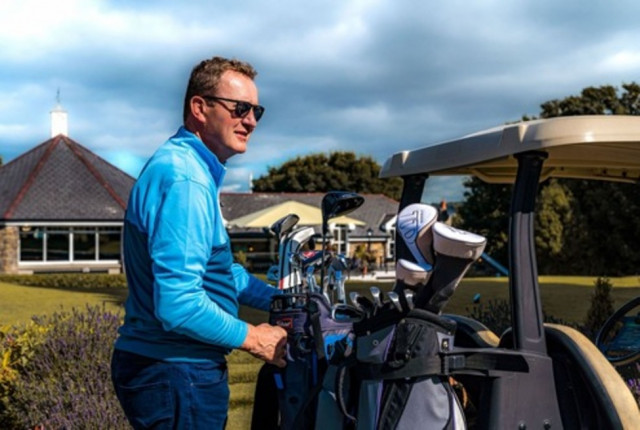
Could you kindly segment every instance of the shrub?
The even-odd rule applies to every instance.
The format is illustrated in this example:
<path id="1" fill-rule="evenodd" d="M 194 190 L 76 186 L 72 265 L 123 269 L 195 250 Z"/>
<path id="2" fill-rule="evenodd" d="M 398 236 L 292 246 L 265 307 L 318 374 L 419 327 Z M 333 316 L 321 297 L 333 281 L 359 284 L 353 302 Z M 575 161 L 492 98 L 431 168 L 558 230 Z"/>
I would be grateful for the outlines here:
<path id="1" fill-rule="evenodd" d="M 499 336 L 508 328 L 511 327 L 511 316 L 510 305 L 508 301 L 501 299 L 497 299 L 493 300 L 489 300 L 486 305 L 482 303 L 475 305 L 471 308 L 466 308 L 469 317 L 482 323 Z"/>
<path id="2" fill-rule="evenodd" d="M 511 312 L 510 303 L 506 300 L 502 299 L 488 300 L 486 307 L 483 303 L 475 305 L 471 308 L 466 308 L 469 317 L 481 322 L 499 336 L 507 329 L 511 326 Z M 544 322 L 560 324 L 572 327 L 580 331 L 584 331 L 584 328 L 578 325 L 544 313 L 543 318 Z"/>
<path id="3" fill-rule="evenodd" d="M 627 382 L 640 408 L 640 364 L 636 363 L 635 364 L 636 373 L 634 377 L 627 379 Z"/>
<path id="4" fill-rule="evenodd" d="M 4 380 L 0 379 L 0 391 L 3 395 L 0 405 L 0 428 L 33 428 L 39 424 L 47 428 L 127 428 L 127 424 L 114 393 L 110 377 L 110 359 L 113 345 L 120 322 L 120 317 L 110 313 L 99 307 L 88 307 L 84 313 L 74 309 L 70 312 L 61 311 L 49 317 L 37 318 L 30 327 L 16 330 L 16 334 L 5 334 L 2 345 L 11 365 Z M 32 336 L 36 340 L 24 348 L 15 348 L 16 341 Z"/>
<path id="5" fill-rule="evenodd" d="M 613 313 L 614 312 L 613 301 L 611 294 L 612 285 L 608 278 L 603 278 L 599 277 L 595 282 L 595 290 L 592 296 L 590 306 L 585 321 L 585 328 L 584 332 L 586 336 L 593 340 L 594 340 L 599 330 Z"/>
<path id="6" fill-rule="evenodd" d="M 119 274 L 112 275 L 108 274 L 88 273 L 60 273 L 58 274 L 11 275 L 0 275 L 0 282 L 6 282 L 21 285 L 54 288 L 97 288 L 101 287 L 106 288 L 126 288 L 127 284 L 125 274 Z"/>

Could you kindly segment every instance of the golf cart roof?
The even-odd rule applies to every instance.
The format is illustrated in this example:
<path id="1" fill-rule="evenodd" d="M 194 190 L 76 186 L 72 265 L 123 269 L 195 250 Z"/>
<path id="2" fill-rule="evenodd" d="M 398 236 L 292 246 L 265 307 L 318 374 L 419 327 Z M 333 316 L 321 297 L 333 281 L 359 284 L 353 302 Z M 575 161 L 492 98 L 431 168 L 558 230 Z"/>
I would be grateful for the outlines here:
<path id="1" fill-rule="evenodd" d="M 628 182 L 637 182 L 640 178 L 640 116 L 602 115 L 598 116 L 573 116 L 522 122 L 502 126 L 472 134 L 456 139 L 430 145 L 418 149 L 394 153 L 384 164 L 379 177 L 403 176 L 419 174 L 440 175 L 473 175 L 489 183 L 513 183 L 517 169 L 517 161 L 513 154 L 529 151 L 542 151 L 548 154 L 541 173 L 540 181 L 553 177 L 595 179 Z"/>

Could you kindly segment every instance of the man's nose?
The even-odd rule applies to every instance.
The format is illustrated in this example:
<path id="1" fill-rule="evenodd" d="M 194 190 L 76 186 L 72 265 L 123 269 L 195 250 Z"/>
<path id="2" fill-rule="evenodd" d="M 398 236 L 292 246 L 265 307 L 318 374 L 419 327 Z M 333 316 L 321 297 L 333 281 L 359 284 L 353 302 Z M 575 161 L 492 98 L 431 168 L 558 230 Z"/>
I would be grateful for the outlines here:
<path id="1" fill-rule="evenodd" d="M 251 109 L 248 114 L 243 117 L 242 122 L 245 126 L 251 127 L 251 129 L 254 129 L 257 125 L 257 121 L 254 114 L 254 110 L 252 109 Z"/>

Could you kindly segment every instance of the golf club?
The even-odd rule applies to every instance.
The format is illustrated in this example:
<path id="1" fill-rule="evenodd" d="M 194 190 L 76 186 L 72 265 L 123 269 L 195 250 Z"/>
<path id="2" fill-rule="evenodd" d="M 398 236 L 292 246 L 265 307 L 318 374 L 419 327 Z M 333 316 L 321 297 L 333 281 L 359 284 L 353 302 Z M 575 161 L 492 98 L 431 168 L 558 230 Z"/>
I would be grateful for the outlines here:
<path id="1" fill-rule="evenodd" d="M 297 256 L 303 245 L 314 235 L 314 231 L 312 227 L 301 227 L 289 232 L 286 236 L 283 263 L 283 271 L 280 277 L 282 281 L 283 288 L 291 288 L 299 286 L 302 281 L 301 267 L 298 263 Z M 291 264 L 293 256 L 294 264 Z"/>
<path id="2" fill-rule="evenodd" d="M 486 239 L 482 236 L 452 227 L 446 224 L 438 222 L 433 226 L 433 247 L 437 257 L 431 279 L 429 283 L 429 288 L 423 288 L 416 297 L 415 304 L 418 308 L 427 309 L 439 313 L 453 294 L 460 281 L 472 263 L 480 257 L 486 245 Z"/>
<path id="3" fill-rule="evenodd" d="M 412 310 L 414 307 L 414 299 L 413 301 L 414 296 L 414 292 L 410 290 L 404 290 L 404 294 L 409 310 Z"/>
<path id="4" fill-rule="evenodd" d="M 288 214 L 274 222 L 271 226 L 270 229 L 276 236 L 278 240 L 278 266 L 277 277 L 278 275 L 277 284 L 279 289 L 284 289 L 284 279 L 283 281 L 284 273 L 286 236 L 299 221 L 299 216 L 295 214 Z"/>
<path id="5" fill-rule="evenodd" d="M 438 210 L 431 206 L 420 203 L 415 203 L 407 206 L 398 214 L 397 221 L 397 230 L 400 235 L 418 264 L 426 271 L 431 271 L 434 263 L 434 257 L 431 249 L 432 235 L 431 228 L 436 221 L 438 214 Z"/>
<path id="6" fill-rule="evenodd" d="M 400 312 L 402 312 L 402 307 L 400 301 L 399 295 L 395 292 L 391 291 L 387 293 L 387 295 L 389 299 L 395 308 Z"/>
<path id="7" fill-rule="evenodd" d="M 364 202 L 364 198 L 356 193 L 343 191 L 331 191 L 326 193 L 321 202 L 322 224 L 322 252 L 326 252 L 326 239 L 328 232 L 328 220 L 335 217 L 349 213 L 361 206 Z M 324 264 L 321 268 L 321 276 L 320 276 L 323 293 L 326 293 L 326 289 L 324 281 Z"/>
<path id="8" fill-rule="evenodd" d="M 381 291 L 378 287 L 374 286 L 370 287 L 370 292 L 374 303 L 376 308 L 382 308 Z"/>

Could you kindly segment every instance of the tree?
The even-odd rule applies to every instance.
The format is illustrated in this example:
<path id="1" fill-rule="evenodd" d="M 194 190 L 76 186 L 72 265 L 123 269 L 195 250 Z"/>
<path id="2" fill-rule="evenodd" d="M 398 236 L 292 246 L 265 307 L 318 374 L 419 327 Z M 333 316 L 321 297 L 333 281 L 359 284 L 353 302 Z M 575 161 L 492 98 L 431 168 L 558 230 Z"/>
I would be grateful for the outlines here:
<path id="1" fill-rule="evenodd" d="M 640 254 L 635 250 L 640 239 L 640 220 L 636 215 L 640 209 L 640 190 L 636 184 L 628 184 L 565 179 L 549 181 L 541 185 L 537 202 L 535 236 L 539 274 L 550 273 L 617 276 L 635 273 L 640 265 Z M 484 183 L 476 179 L 465 184 L 469 190 L 465 193 L 466 199 L 460 207 L 463 228 L 486 235 L 488 239 L 487 252 L 495 252 L 495 257 L 506 262 L 506 236 L 508 229 L 508 197 L 502 195 L 504 189 L 489 191 L 498 186 Z M 606 115 L 617 114 L 640 115 L 640 84 L 622 84 L 622 92 L 612 85 L 584 88 L 580 94 L 546 102 L 541 105 L 540 118 L 576 115 Z M 536 118 L 522 117 L 527 120 Z"/>
<path id="2" fill-rule="evenodd" d="M 537 255 L 538 269 L 540 273 L 561 273 L 567 266 L 563 252 L 567 238 L 566 229 L 572 224 L 574 216 L 572 206 L 573 197 L 569 190 L 555 179 L 552 179 L 542 185 L 537 203 L 535 223 L 534 228 L 536 232 L 535 241 Z"/>
<path id="3" fill-rule="evenodd" d="M 370 157 L 366 156 L 358 157 L 352 152 L 332 152 L 328 156 L 322 153 L 299 157 L 288 161 L 278 167 L 270 167 L 267 174 L 253 181 L 253 191 L 270 192 L 326 192 L 332 190 L 346 190 L 361 193 L 383 194 L 396 200 L 400 199 L 402 188 L 402 180 L 398 178 L 392 178 L 382 179 L 378 178 L 381 167 Z"/>
<path id="4" fill-rule="evenodd" d="M 640 86 L 636 83 L 622 84 L 623 92 L 619 97 L 617 88 L 609 85 L 598 87 L 590 87 L 583 89 L 580 96 L 570 96 L 560 100 L 553 100 L 546 102 L 541 105 L 541 118 L 549 118 L 561 116 L 584 115 L 596 115 L 617 114 L 636 115 L 640 114 Z"/>
<path id="5" fill-rule="evenodd" d="M 472 177 L 463 184 L 468 189 L 464 193 L 465 201 L 457 208 L 456 225 L 463 229 L 477 233 L 487 238 L 487 244 L 485 252 L 504 265 L 508 264 L 508 219 L 512 186 L 507 184 L 493 185 L 489 186 L 476 177 Z"/>
<path id="6" fill-rule="evenodd" d="M 587 313 L 584 326 L 591 339 L 594 340 L 599 330 L 610 316 L 614 313 L 613 301 L 611 294 L 612 285 L 609 279 L 598 277 L 595 283 L 595 288 L 591 300 L 590 307 Z"/>
<path id="7" fill-rule="evenodd" d="M 640 192 L 636 184 L 631 184 L 578 180 L 563 180 L 559 182 L 572 197 L 571 208 L 573 216 L 567 223 L 562 233 L 564 246 L 561 257 L 569 273 L 616 276 L 635 273 L 640 262 L 640 253 L 635 251 L 637 241 L 640 240 L 640 223 L 635 215 L 640 209 Z M 584 88 L 579 96 L 570 96 L 560 100 L 552 100 L 541 105 L 541 117 L 545 118 L 576 115 L 640 115 L 640 85 L 634 82 L 622 85 L 622 92 L 612 85 Z"/>

